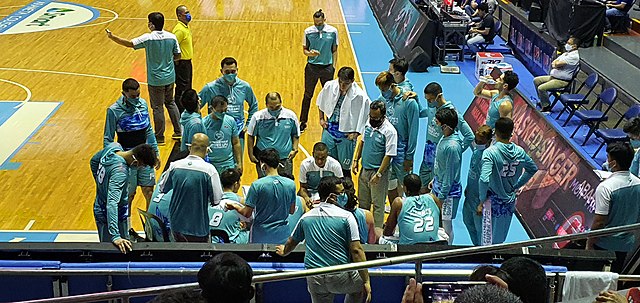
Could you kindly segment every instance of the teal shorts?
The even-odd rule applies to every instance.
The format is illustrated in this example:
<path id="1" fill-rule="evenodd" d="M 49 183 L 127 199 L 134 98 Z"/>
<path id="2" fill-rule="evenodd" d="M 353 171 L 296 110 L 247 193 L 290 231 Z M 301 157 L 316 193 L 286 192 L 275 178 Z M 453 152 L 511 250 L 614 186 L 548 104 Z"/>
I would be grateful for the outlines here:
<path id="1" fill-rule="evenodd" d="M 131 167 L 129 170 L 128 187 L 128 191 L 129 195 L 135 193 L 137 186 L 149 187 L 153 187 L 156 183 L 155 175 L 155 171 L 153 167 L 149 166 L 144 166 L 142 167 Z"/>
<path id="2" fill-rule="evenodd" d="M 356 140 L 349 140 L 346 138 L 335 138 L 325 129 L 322 134 L 321 141 L 327 145 L 329 151 L 328 154 L 333 158 L 339 161 L 343 170 L 350 170 L 355 149 L 356 144 Z"/>

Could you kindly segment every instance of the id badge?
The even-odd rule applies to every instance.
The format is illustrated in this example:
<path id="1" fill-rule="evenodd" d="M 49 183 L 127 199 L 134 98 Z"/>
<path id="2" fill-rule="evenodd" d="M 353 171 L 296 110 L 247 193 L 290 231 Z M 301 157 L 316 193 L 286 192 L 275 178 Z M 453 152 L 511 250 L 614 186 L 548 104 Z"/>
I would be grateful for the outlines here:
<path id="1" fill-rule="evenodd" d="M 453 204 L 453 198 L 446 198 L 444 202 L 442 208 L 443 206 L 442 216 L 442 220 L 446 221 L 450 221 L 452 220 Z"/>

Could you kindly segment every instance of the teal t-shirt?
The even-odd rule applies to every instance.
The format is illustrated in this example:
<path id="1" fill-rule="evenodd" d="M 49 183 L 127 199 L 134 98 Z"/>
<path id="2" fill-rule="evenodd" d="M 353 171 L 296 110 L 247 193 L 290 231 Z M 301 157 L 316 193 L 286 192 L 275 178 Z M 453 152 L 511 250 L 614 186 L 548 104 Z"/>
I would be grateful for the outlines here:
<path id="1" fill-rule="evenodd" d="M 385 156 L 395 157 L 397 154 L 397 142 L 398 138 L 396 130 L 390 122 L 386 118 L 382 125 L 378 128 L 374 128 L 367 122 L 362 140 L 363 140 L 362 157 L 362 165 L 364 169 L 378 169 L 380 166 Z"/>
<path id="2" fill-rule="evenodd" d="M 640 177 L 640 149 L 638 150 L 637 150 L 632 161 L 632 163 L 630 168 L 630 172 L 635 175 L 635 176 Z"/>
<path id="3" fill-rule="evenodd" d="M 279 176 L 266 176 L 253 182 L 250 187 L 245 201 L 245 205 L 254 209 L 254 218 L 251 230 L 251 243 L 260 243 L 283 244 L 287 241 L 290 231 L 288 224 L 289 211 L 292 204 L 296 203 L 296 186 L 293 180 Z"/>
<path id="4" fill-rule="evenodd" d="M 315 26 L 311 26 L 305 29 L 303 43 L 309 50 L 316 50 L 320 52 L 320 55 L 313 57 L 308 57 L 308 63 L 319 65 L 326 65 L 333 64 L 333 47 L 338 45 L 338 32 L 335 27 L 325 24 L 320 30 Z"/>
<path id="5" fill-rule="evenodd" d="M 252 117 L 258 110 L 258 104 L 257 99 L 249 83 L 236 77 L 235 81 L 231 86 L 221 77 L 205 85 L 199 93 L 199 96 L 201 100 L 201 108 L 210 103 L 214 97 L 219 95 L 227 98 L 228 102 L 227 114 L 232 116 L 236 121 L 238 132 L 242 131 L 245 126 L 245 118 L 244 103 L 246 102 L 248 106 L 248 114 L 247 121 L 250 121 Z"/>
<path id="6" fill-rule="evenodd" d="M 353 215 L 354 215 L 358 225 L 358 229 L 360 238 L 360 242 L 363 244 L 368 244 L 369 227 L 367 224 L 366 219 L 366 215 L 363 209 L 356 207 L 354 211 L 353 210 Z"/>
<path id="7" fill-rule="evenodd" d="M 457 131 L 447 137 L 442 137 L 439 142 L 436 149 L 436 155 L 434 167 L 434 177 L 439 184 L 437 193 L 434 186 L 434 194 L 436 194 L 439 199 L 443 200 L 452 194 L 452 190 L 455 190 L 460 187 L 460 176 L 462 160 L 462 147 L 458 132 Z"/>
<path id="8" fill-rule="evenodd" d="M 360 241 L 358 226 L 355 218 L 353 214 L 333 204 L 323 202 L 313 209 L 303 215 L 291 236 L 294 241 L 299 242 L 305 241 L 305 254 L 304 263 L 306 269 L 324 267 L 351 263 L 350 246 L 351 241 Z"/>
<path id="9" fill-rule="evenodd" d="M 225 115 L 223 120 L 216 120 L 209 115 L 203 119 L 203 122 L 205 132 L 209 138 L 209 146 L 210 150 L 208 154 L 209 162 L 215 166 L 219 173 L 223 172 L 226 169 L 236 167 L 237 164 L 234 157 L 232 139 L 238 137 L 238 133 L 237 126 L 234 119 L 229 115 Z"/>
<path id="10" fill-rule="evenodd" d="M 481 164 L 483 152 L 485 151 L 486 147 L 484 148 L 476 148 L 473 152 L 471 157 L 469 170 L 466 187 L 465 194 L 465 199 L 473 201 L 476 206 L 479 202 L 479 191 L 478 184 L 481 171 Z"/>
<path id="11" fill-rule="evenodd" d="M 413 99 L 403 100 L 402 89 L 401 93 L 389 100 L 381 96 L 378 99 L 378 101 L 384 101 L 387 109 L 386 114 L 387 118 L 396 129 L 398 137 L 398 148 L 397 157 L 399 159 L 393 162 L 402 162 L 405 160 L 413 160 L 417 143 L 417 137 L 419 130 L 419 109 L 417 101 Z"/>
<path id="12" fill-rule="evenodd" d="M 262 151 L 271 148 L 275 148 L 279 153 L 281 159 L 286 159 L 293 148 L 293 137 L 300 137 L 300 127 L 297 115 L 288 109 L 283 107 L 277 118 L 273 116 L 265 109 L 258 111 L 252 118 L 247 129 L 247 133 L 252 136 L 256 137 L 256 147 Z"/>
<path id="13" fill-rule="evenodd" d="M 497 99 L 497 98 L 499 94 L 495 94 L 492 98 L 489 107 L 486 119 L 486 125 L 487 125 L 493 129 L 495 128 L 495 124 L 500 117 L 499 108 L 501 103 L 505 101 L 509 101 L 513 106 L 513 101 L 511 97 L 510 96 L 506 96 L 500 99 Z"/>
<path id="14" fill-rule="evenodd" d="M 304 209 L 302 199 L 300 196 L 296 196 L 296 202 L 295 211 L 293 214 L 289 214 L 288 220 L 288 224 L 290 229 L 290 234 L 294 232 L 295 227 L 304 213 Z"/>
<path id="15" fill-rule="evenodd" d="M 147 81 L 150 86 L 163 86 L 173 84 L 175 80 L 174 54 L 181 54 L 178 42 L 175 35 L 166 31 L 153 31 L 150 33 L 146 33 L 141 36 L 131 40 L 134 49 L 139 49 L 144 48 L 146 53 Z"/>
<path id="16" fill-rule="evenodd" d="M 185 110 L 181 115 L 180 123 L 183 129 L 182 134 L 180 149 L 182 151 L 188 151 L 188 144 L 190 144 L 194 135 L 197 133 L 206 133 L 203 124 L 203 120 L 199 112 L 190 113 Z"/>
<path id="17" fill-rule="evenodd" d="M 482 156 L 481 172 L 479 183 L 479 189 L 480 201 L 485 201 L 490 190 L 492 194 L 492 200 L 500 204 L 511 204 L 515 202 L 516 195 L 515 194 L 516 190 L 526 184 L 531 177 L 537 172 L 537 166 L 528 154 L 520 147 L 513 143 L 507 144 L 496 142 L 485 150 Z"/>
<path id="18" fill-rule="evenodd" d="M 440 218 L 440 212 L 438 206 L 429 194 L 409 197 L 404 198 L 401 211 L 398 217 L 398 225 L 400 238 L 398 244 L 406 244 L 429 243 L 438 241 L 438 233 Z"/>

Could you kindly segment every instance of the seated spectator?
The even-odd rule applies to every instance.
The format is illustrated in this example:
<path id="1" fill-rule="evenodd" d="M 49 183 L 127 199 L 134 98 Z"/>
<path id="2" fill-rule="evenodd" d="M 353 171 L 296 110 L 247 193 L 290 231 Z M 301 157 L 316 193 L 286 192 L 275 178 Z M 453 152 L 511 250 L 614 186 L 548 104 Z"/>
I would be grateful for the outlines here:
<path id="1" fill-rule="evenodd" d="M 630 9 L 631 9 L 633 4 L 633 0 L 617 0 L 615 1 L 606 1 L 606 6 L 607 8 L 606 12 L 605 25 L 605 33 L 613 33 L 610 17 L 621 17 L 626 18 Z"/>
<path id="2" fill-rule="evenodd" d="M 227 204 L 238 204 L 243 205 L 244 199 L 236 194 L 241 186 L 240 182 L 241 174 L 239 169 L 235 168 L 231 168 L 222 172 L 220 176 L 223 192 L 222 199 L 219 205 L 214 206 L 210 205 L 208 211 L 210 220 L 209 225 L 211 230 L 217 230 L 224 231 L 228 236 L 229 243 L 242 244 L 247 244 L 249 239 L 249 233 L 246 228 L 246 224 L 250 219 L 246 218 L 235 211 L 227 211 Z M 212 243 L 219 243 L 223 241 L 217 237 L 212 237 Z"/>
<path id="3" fill-rule="evenodd" d="M 515 257 L 507 260 L 499 268 L 487 265 L 477 267 L 470 277 L 470 281 L 485 281 L 491 284 L 507 289 L 521 299 L 525 303 L 547 303 L 547 283 L 545 270 L 537 261 L 524 257 Z"/>
<path id="4" fill-rule="evenodd" d="M 477 7 L 477 14 L 481 19 L 477 27 L 473 27 L 469 30 L 467 38 L 467 43 L 470 49 L 474 54 L 471 59 L 475 59 L 475 53 L 479 50 L 478 45 L 489 41 L 492 41 L 496 34 L 495 29 L 495 22 L 492 14 L 490 14 L 487 3 L 480 3 Z"/>
<path id="5" fill-rule="evenodd" d="M 338 200 L 338 204 L 344 202 L 347 204 L 341 205 L 344 209 L 353 213 L 356 219 L 358 226 L 360 237 L 360 242 L 363 244 L 376 244 L 377 242 L 378 235 L 382 233 L 375 229 L 373 215 L 370 211 L 358 207 L 358 199 L 356 195 L 356 192 L 353 181 L 345 178 L 343 182 L 345 192 L 347 196 L 347 200 L 345 201 Z"/>
<path id="6" fill-rule="evenodd" d="M 224 252 L 214 256 L 212 259 L 205 263 L 198 273 L 197 277 L 199 285 L 202 291 L 201 293 L 208 303 L 248 303 L 254 296 L 255 290 L 252 284 L 253 271 L 247 262 L 236 254 Z"/>
<path id="7" fill-rule="evenodd" d="M 631 122 L 626 123 L 623 129 L 630 139 L 631 147 L 636 150 L 632 163 L 629 170 L 633 174 L 638 177 L 640 177 L 640 117 L 637 117 L 630 121 Z"/>
<path id="8" fill-rule="evenodd" d="M 565 52 L 553 61 L 551 65 L 552 69 L 549 75 L 545 76 L 539 76 L 534 78 L 534 86 L 536 87 L 539 100 L 540 100 L 541 112 L 550 112 L 552 108 L 550 102 L 548 92 L 550 90 L 560 89 L 569 85 L 579 66 L 580 59 L 578 49 L 581 41 L 575 37 L 570 37 L 565 45 Z"/>
<path id="9" fill-rule="evenodd" d="M 396 226 L 398 226 L 399 232 L 399 240 L 398 244 L 406 244 L 429 243 L 439 241 L 439 231 L 441 224 L 440 209 L 441 205 L 438 199 L 435 198 L 433 194 L 426 194 L 420 195 L 421 182 L 420 177 L 414 174 L 410 174 L 405 177 L 403 181 L 406 197 L 398 197 L 392 203 L 391 210 L 384 227 L 383 235 L 387 237 L 393 236 Z"/>

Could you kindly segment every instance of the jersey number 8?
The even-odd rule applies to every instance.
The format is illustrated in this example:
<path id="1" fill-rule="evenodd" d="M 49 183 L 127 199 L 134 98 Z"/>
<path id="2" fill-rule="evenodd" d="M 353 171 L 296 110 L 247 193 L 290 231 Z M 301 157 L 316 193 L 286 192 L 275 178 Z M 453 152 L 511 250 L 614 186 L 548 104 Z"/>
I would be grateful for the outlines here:
<path id="1" fill-rule="evenodd" d="M 213 214 L 212 218 L 210 222 L 210 226 L 214 227 L 218 227 L 221 223 L 221 222 L 223 215 L 223 214 L 218 212 L 218 213 Z"/>
<path id="2" fill-rule="evenodd" d="M 428 217 L 422 218 L 415 218 L 414 221 L 415 225 L 414 226 L 414 232 L 417 233 L 425 232 L 429 232 L 434 230 L 434 222 L 433 217 L 429 216 Z"/>

